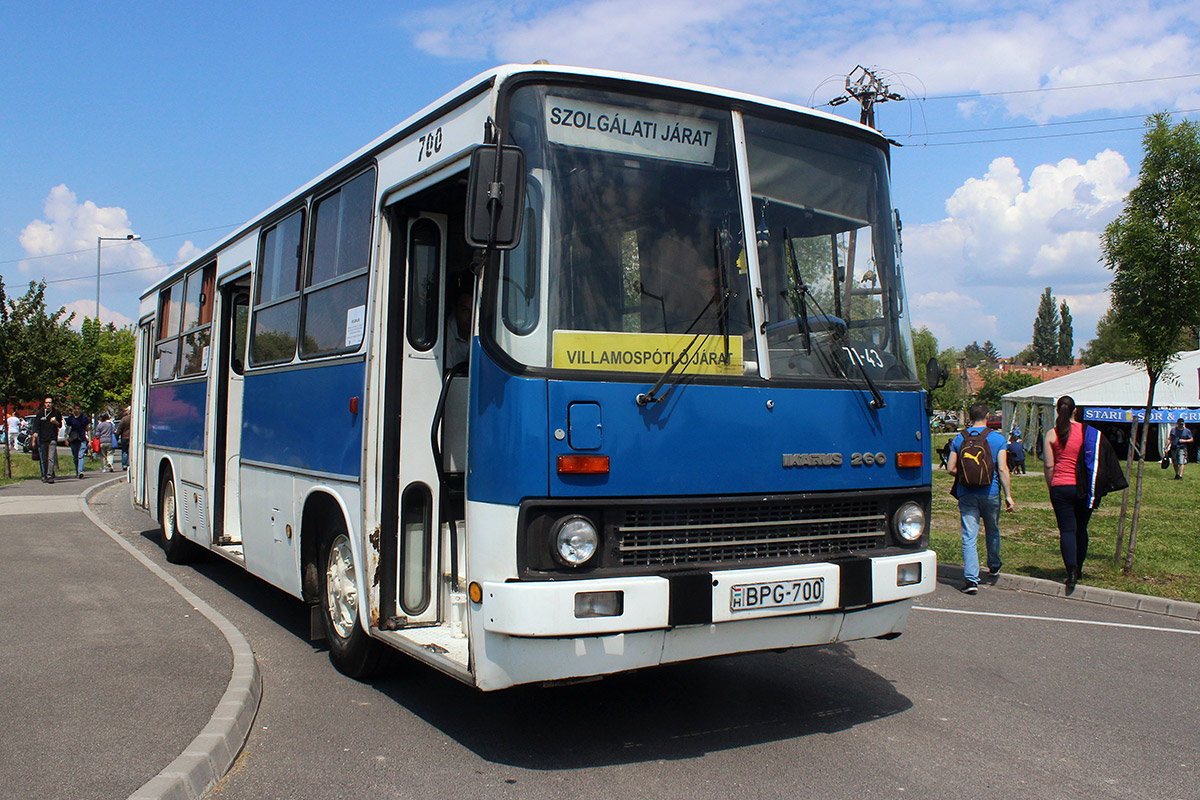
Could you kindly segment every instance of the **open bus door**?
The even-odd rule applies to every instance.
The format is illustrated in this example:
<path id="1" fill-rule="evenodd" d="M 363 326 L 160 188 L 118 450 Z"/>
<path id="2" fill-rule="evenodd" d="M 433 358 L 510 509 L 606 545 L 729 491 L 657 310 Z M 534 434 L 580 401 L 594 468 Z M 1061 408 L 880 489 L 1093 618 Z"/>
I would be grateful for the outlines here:
<path id="1" fill-rule="evenodd" d="M 129 465 L 129 478 L 132 487 L 133 501 L 136 506 L 144 508 L 148 507 L 146 484 L 147 399 L 146 389 L 149 385 L 153 349 L 152 334 L 153 317 L 148 317 L 139 324 L 135 346 L 135 377 L 131 398 L 131 419 Z M 119 409 L 114 424 L 118 423 L 123 409 Z"/>
<path id="2" fill-rule="evenodd" d="M 443 572 L 448 571 L 441 525 L 443 491 L 430 440 L 445 370 L 442 349 L 448 218 L 416 207 L 411 201 L 392 206 L 388 214 L 392 245 L 389 295 L 383 421 L 383 461 L 381 475 L 381 543 L 380 628 L 392 629 L 436 624 L 446 620 Z"/>

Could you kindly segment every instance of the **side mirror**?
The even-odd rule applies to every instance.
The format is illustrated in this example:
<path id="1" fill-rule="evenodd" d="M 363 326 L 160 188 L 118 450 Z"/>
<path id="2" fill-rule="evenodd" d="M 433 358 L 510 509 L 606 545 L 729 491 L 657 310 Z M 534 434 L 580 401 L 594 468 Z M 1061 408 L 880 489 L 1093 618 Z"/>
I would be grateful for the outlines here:
<path id="1" fill-rule="evenodd" d="M 526 170 L 524 152 L 516 146 L 504 146 L 498 149 L 493 145 L 481 145 L 473 151 L 471 158 L 466 213 L 465 238 L 473 247 L 503 249 L 513 249 L 519 244 L 522 230 L 526 185 Z"/>
<path id="2" fill-rule="evenodd" d="M 943 371 L 937 358 L 930 358 L 926 370 L 926 384 L 930 392 L 931 392 L 944 385 L 947 378 L 947 373 Z"/>

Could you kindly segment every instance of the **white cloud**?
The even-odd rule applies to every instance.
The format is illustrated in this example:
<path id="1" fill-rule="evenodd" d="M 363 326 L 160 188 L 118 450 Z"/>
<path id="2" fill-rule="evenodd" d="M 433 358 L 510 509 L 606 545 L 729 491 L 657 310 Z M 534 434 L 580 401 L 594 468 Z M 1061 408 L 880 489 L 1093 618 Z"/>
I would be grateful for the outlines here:
<path id="1" fill-rule="evenodd" d="M 947 217 L 939 222 L 912 227 L 906 234 L 909 261 L 934 270 L 941 280 L 953 275 L 959 285 L 1006 286 L 1045 285 L 1046 281 L 1066 287 L 1094 287 L 1108 282 L 1107 272 L 1099 262 L 1099 237 L 1105 227 L 1120 211 L 1122 202 L 1133 183 L 1130 168 L 1121 154 L 1107 149 L 1081 165 L 1075 158 L 1037 166 L 1026 183 L 1012 157 L 995 158 L 983 178 L 969 178 L 946 202 Z"/>
<path id="2" fill-rule="evenodd" d="M 94 316 L 96 309 L 96 277 L 98 236 L 121 240 L 134 233 L 125 209 L 114 206 L 102 207 L 90 200 L 80 203 L 76 195 L 64 184 L 52 188 L 44 203 L 43 218 L 29 222 L 17 237 L 28 258 L 19 264 L 18 270 L 31 280 L 46 279 L 49 285 L 48 305 L 64 305 L 78 313 L 80 322 L 83 316 Z M 147 244 L 140 241 L 103 241 L 99 255 L 101 275 L 101 296 L 130 298 L 166 271 Z M 107 311 L 102 303 L 101 321 L 128 325 L 129 317 L 121 312 Z"/>
<path id="3" fill-rule="evenodd" d="M 998 5 L 919 3 L 885 12 L 865 1 L 833 4 L 788 0 L 692 0 L 689 4 L 659 0 L 570 0 L 554 3 L 518 2 L 504 5 L 472 0 L 425 13 L 410 23 L 417 47 L 438 56 L 527 63 L 542 57 L 554 63 L 643 72 L 804 102 L 828 76 L 844 76 L 856 63 L 906 71 L 888 78 L 895 86 L 907 85 L 912 96 L 1036 89 L 1124 81 L 1200 72 L 1200 31 L 1192 1 L 1128 2 L 1097 0 L 1056 3 L 1011 2 Z M 1087 111 L 1177 108 L 1180 97 L 1200 85 L 1199 79 L 1108 86 L 1097 90 L 1009 95 L 997 100 L 1009 113 L 1041 121 Z M 837 85 L 823 85 L 817 103 L 837 95 Z M 975 102 L 958 106 L 964 115 L 977 112 Z"/>
<path id="4" fill-rule="evenodd" d="M 90 318 L 94 317 L 96 313 L 95 304 L 94 300 L 78 300 L 65 304 L 68 315 L 74 312 L 75 316 L 70 325 L 74 330 L 80 330 L 85 317 Z M 101 303 L 100 312 L 100 318 L 103 325 L 113 323 L 119 328 L 132 326 L 135 320 L 119 312 L 113 310 Z"/>
<path id="5" fill-rule="evenodd" d="M 177 251 L 174 263 L 179 264 L 187 264 L 202 255 L 205 251 L 195 245 L 191 240 L 187 240 L 183 244 Z"/>
<path id="6" fill-rule="evenodd" d="M 1077 344 L 1085 342 L 1107 305 L 1106 288 L 1111 276 L 1100 262 L 1099 238 L 1105 226 L 1120 212 L 1124 198 L 1134 181 L 1123 155 L 1107 149 L 1081 165 L 1075 158 L 1035 167 L 1026 184 L 1015 161 L 1010 156 L 994 159 L 984 177 L 967 179 L 946 202 L 947 217 L 933 224 L 910 226 L 905 232 L 905 259 L 916 324 L 927 324 L 943 344 L 959 345 L 992 337 L 1003 352 L 1014 352 L 1027 345 L 1038 294 L 1047 286 L 1072 308 Z M 1007 309 L 1007 314 L 989 318 L 982 309 Z"/>

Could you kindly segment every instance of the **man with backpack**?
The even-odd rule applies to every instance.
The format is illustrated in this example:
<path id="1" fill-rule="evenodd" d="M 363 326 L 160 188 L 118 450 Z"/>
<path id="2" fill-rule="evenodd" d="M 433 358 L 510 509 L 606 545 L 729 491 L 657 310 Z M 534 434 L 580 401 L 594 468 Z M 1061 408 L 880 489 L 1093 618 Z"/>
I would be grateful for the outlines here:
<path id="1" fill-rule="evenodd" d="M 961 591 L 967 594 L 977 594 L 980 575 L 977 540 L 981 519 L 984 524 L 988 571 L 992 575 L 998 574 L 1001 568 L 999 519 L 1000 495 L 1003 490 L 1006 511 L 1016 510 L 1012 493 L 1005 438 L 1001 432 L 987 428 L 988 407 L 978 402 L 970 408 L 969 427 L 952 440 L 947 471 L 956 478 L 951 492 L 957 499 L 960 513 L 964 569 L 964 584 Z"/>

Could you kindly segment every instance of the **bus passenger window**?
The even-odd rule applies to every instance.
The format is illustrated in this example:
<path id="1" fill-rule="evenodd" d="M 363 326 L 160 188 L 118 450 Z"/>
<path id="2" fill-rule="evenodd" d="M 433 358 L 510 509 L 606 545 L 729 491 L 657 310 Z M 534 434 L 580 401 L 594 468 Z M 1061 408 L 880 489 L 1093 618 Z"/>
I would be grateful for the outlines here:
<path id="1" fill-rule="evenodd" d="M 423 612 L 430 601 L 429 565 L 431 557 L 432 496 L 428 487 L 422 484 L 412 484 L 404 491 L 401 501 L 400 557 L 401 561 L 400 590 L 400 603 L 405 613 L 414 615 Z"/>
<path id="2" fill-rule="evenodd" d="M 437 224 L 426 218 L 415 220 L 411 227 L 409 238 L 409 274 L 408 297 L 409 307 L 407 336 L 411 345 L 418 350 L 427 351 L 433 347 L 439 334 L 440 266 L 441 235 Z"/>
<path id="3" fill-rule="evenodd" d="M 155 381 L 171 380 L 175 375 L 178 357 L 179 338 L 181 318 L 181 306 L 182 282 L 178 281 L 162 290 L 160 294 L 156 327 L 156 337 L 153 377 Z"/>
<path id="4" fill-rule="evenodd" d="M 215 264 L 209 264 L 201 270 L 195 271 L 187 276 L 184 297 L 182 325 L 183 335 L 180 341 L 179 372 L 181 376 L 197 375 L 207 370 L 211 337 L 212 296 L 215 273 Z"/>
<path id="5" fill-rule="evenodd" d="M 257 280 L 257 302 L 255 307 L 250 349 L 250 364 L 255 365 L 290 361 L 295 354 L 299 305 L 299 274 L 304 213 L 301 209 L 264 232 L 261 239 Z"/>
<path id="6" fill-rule="evenodd" d="M 305 282 L 300 347 L 301 357 L 308 357 L 356 350 L 363 341 L 365 333 L 369 259 L 373 219 L 374 169 L 365 172 L 314 203 L 312 240 L 307 278 Z"/>

